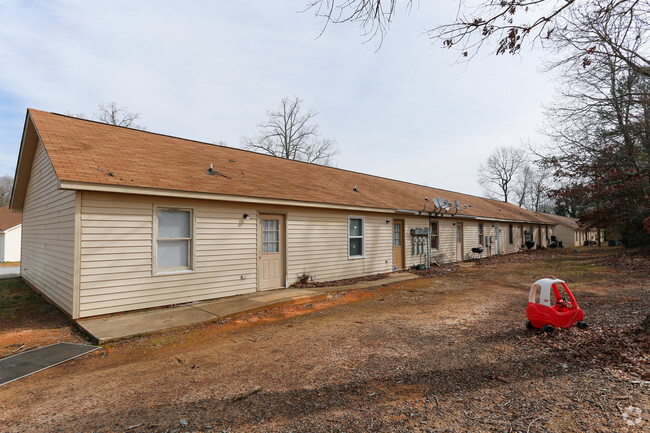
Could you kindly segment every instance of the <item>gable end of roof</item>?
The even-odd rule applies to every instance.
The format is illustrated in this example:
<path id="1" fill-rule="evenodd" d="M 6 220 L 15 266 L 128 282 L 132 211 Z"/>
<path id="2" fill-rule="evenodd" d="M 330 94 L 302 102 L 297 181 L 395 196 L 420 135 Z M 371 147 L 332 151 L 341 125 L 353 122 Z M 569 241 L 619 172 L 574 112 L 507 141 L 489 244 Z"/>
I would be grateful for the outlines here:
<path id="1" fill-rule="evenodd" d="M 15 173 L 14 180 L 9 208 L 15 211 L 22 211 L 28 184 L 30 178 L 34 158 L 39 141 L 41 141 L 39 133 L 34 123 L 29 108 L 26 114 L 25 123 L 21 143 L 18 160 Z"/>

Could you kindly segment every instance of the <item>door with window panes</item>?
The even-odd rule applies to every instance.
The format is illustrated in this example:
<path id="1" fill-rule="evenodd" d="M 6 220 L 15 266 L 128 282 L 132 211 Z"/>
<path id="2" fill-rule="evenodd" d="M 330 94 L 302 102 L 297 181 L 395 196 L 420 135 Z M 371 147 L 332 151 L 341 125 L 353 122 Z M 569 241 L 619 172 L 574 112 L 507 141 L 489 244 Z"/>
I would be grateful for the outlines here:
<path id="1" fill-rule="evenodd" d="M 458 222 L 456 225 L 456 261 L 464 261 L 464 242 L 463 223 Z"/>
<path id="2" fill-rule="evenodd" d="M 259 263 L 259 290 L 273 289 L 285 286 L 285 251 L 284 244 L 285 240 L 284 229 L 284 215 L 275 215 L 261 214 L 260 219 Z"/>
<path id="3" fill-rule="evenodd" d="M 393 265 L 394 269 L 405 269 L 404 239 L 404 220 L 393 220 Z"/>

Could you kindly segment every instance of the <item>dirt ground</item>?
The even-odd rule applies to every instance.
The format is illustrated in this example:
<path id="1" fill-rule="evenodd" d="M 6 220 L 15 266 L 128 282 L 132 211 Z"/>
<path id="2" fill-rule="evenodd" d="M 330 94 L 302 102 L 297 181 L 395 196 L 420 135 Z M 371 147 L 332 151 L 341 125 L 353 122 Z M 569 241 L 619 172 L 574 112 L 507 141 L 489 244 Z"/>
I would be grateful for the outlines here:
<path id="1" fill-rule="evenodd" d="M 615 249 L 584 248 L 579 252 L 550 250 L 493 258 L 428 278 L 422 278 L 375 289 L 340 293 L 320 303 L 271 309 L 208 325 L 111 344 L 92 354 L 0 387 L 0 430 L 12 432 L 298 432 L 597 432 L 650 431 L 650 338 L 638 327 L 650 309 L 650 270 L 645 261 L 614 254 Z M 589 328 L 560 330 L 548 335 L 524 327 L 528 290 L 533 281 L 550 273 L 567 281 L 585 312 Z M 14 344 L 39 344 L 52 339 L 81 342 L 83 338 L 56 312 L 45 306 L 43 321 L 36 320 L 34 303 L 28 312 L 0 310 L 0 356 L 24 350 Z"/>

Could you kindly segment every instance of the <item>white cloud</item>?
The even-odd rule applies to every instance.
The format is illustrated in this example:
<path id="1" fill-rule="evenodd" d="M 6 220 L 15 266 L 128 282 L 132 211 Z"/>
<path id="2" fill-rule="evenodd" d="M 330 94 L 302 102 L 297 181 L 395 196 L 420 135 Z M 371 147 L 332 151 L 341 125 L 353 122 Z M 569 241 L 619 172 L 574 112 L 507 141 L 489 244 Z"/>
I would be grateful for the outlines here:
<path id="1" fill-rule="evenodd" d="M 541 118 L 541 106 L 551 89 L 546 77 L 536 71 L 535 53 L 526 53 L 523 58 L 479 57 L 466 66 L 454 64 L 456 53 L 440 49 L 421 33 L 446 12 L 424 3 L 408 16 L 400 13 L 378 52 L 376 40 L 365 44 L 358 28 L 352 25 L 331 26 L 317 39 L 323 24 L 310 13 L 297 13 L 307 3 L 303 0 L 288 2 L 249 1 L 208 3 L 200 1 L 121 1 L 105 2 L 69 1 L 25 2 L 4 2 L 0 7 L 0 123 L 4 129 L 0 137 L 0 174 L 13 174 L 12 157 L 15 165 L 26 106 L 60 113 L 94 113 L 98 103 L 114 101 L 142 114 L 141 122 L 151 131 L 211 142 L 221 140 L 237 147 L 241 136 L 255 134 L 255 125 L 265 119 L 265 111 L 276 107 L 283 96 L 300 95 L 307 106 L 318 111 L 322 134 L 337 140 L 340 148 L 339 167 L 470 193 L 481 193 L 475 181 L 478 164 L 498 145 L 516 145 L 534 135 Z"/>

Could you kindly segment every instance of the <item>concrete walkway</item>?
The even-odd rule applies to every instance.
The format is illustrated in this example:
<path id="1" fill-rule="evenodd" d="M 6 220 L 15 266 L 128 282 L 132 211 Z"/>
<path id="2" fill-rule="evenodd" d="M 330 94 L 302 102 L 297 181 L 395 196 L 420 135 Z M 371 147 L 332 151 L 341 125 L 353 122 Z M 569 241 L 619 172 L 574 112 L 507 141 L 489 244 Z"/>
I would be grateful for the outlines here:
<path id="1" fill-rule="evenodd" d="M 20 276 L 20 266 L 8 266 L 6 267 L 0 267 L 0 279 L 4 279 L 15 278 Z"/>
<path id="2" fill-rule="evenodd" d="M 80 319 L 76 323 L 100 344 L 130 337 L 211 322 L 244 313 L 258 311 L 282 304 L 298 304 L 318 301 L 326 299 L 328 293 L 381 286 L 412 279 L 417 278 L 414 274 L 404 272 L 391 274 L 381 280 L 363 281 L 352 285 L 302 289 L 280 289 L 235 296 L 211 301 L 206 301 L 174 307 L 130 312 L 94 318 Z"/>

